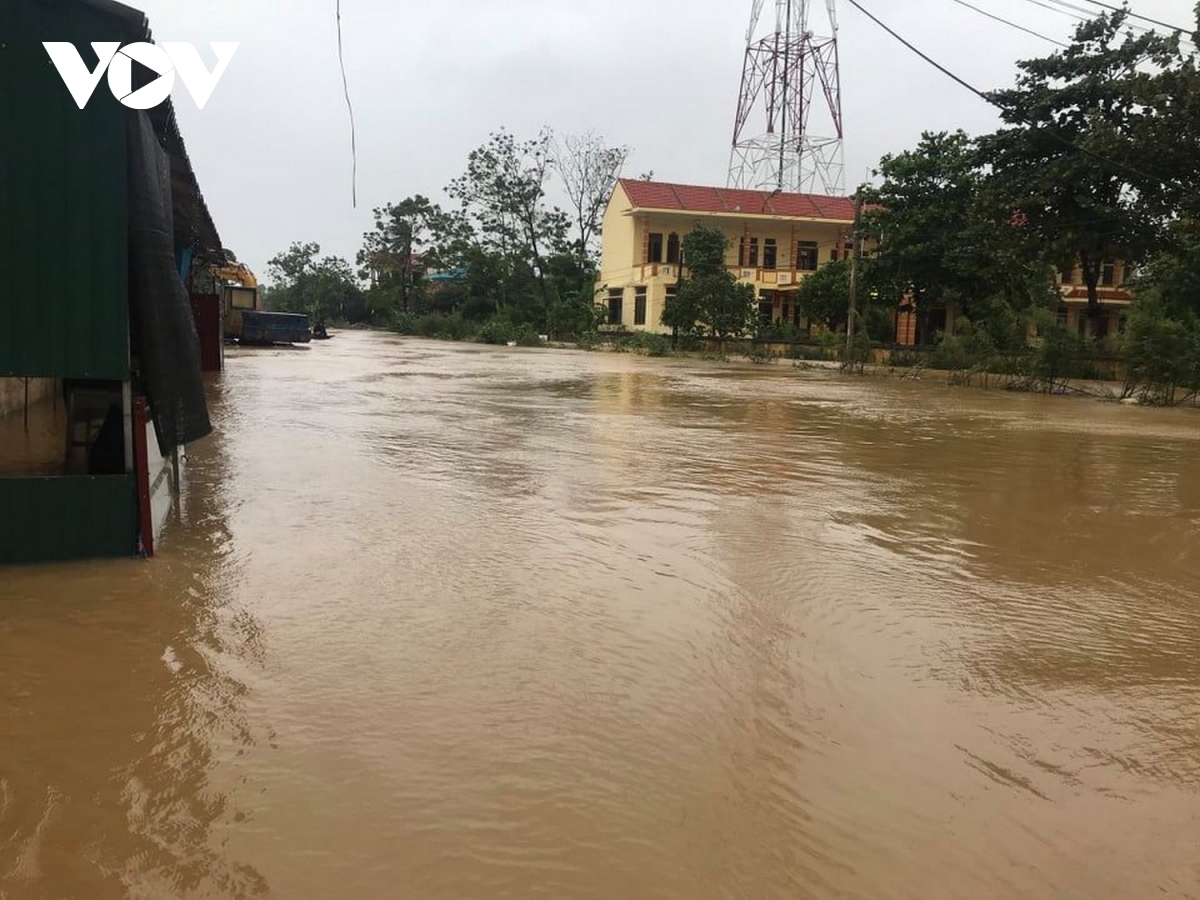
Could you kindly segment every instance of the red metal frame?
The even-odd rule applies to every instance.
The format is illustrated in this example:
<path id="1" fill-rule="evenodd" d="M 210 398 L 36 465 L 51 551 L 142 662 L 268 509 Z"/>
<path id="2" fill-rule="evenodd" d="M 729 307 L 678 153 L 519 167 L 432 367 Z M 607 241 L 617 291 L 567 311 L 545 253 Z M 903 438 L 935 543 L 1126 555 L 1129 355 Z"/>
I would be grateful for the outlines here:
<path id="1" fill-rule="evenodd" d="M 154 557 L 154 525 L 151 507 L 147 429 L 148 421 L 147 402 L 145 396 L 136 396 L 133 402 L 133 436 L 134 458 L 139 508 L 139 522 L 138 553 L 148 558 Z"/>

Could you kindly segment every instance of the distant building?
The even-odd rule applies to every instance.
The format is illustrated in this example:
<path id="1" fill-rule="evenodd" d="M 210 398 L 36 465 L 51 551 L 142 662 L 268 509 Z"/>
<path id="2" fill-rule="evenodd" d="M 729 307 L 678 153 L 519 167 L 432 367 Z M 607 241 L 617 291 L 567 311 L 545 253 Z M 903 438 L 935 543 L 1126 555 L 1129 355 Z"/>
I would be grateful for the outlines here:
<path id="1" fill-rule="evenodd" d="M 1133 267 L 1119 261 L 1106 261 L 1101 267 L 1098 285 L 1098 297 L 1100 304 L 1100 316 L 1093 320 L 1088 313 L 1088 294 L 1082 271 L 1077 268 L 1066 274 L 1060 273 L 1058 279 L 1062 300 L 1057 309 L 1057 320 L 1069 330 L 1097 340 L 1102 340 L 1122 333 L 1128 308 L 1132 302 L 1132 293 L 1125 287 L 1133 278 Z"/>
<path id="2" fill-rule="evenodd" d="M 1055 311 L 1058 323 L 1079 336 L 1099 341 L 1119 335 L 1124 329 L 1126 315 L 1133 298 L 1127 284 L 1133 279 L 1134 267 L 1118 261 L 1109 261 L 1102 264 L 1098 284 L 1099 316 L 1093 319 L 1088 312 L 1088 291 L 1080 268 L 1056 275 L 1056 283 L 1062 298 Z M 915 303 L 906 297 L 896 313 L 895 343 L 902 346 L 912 346 L 920 343 L 918 316 Z M 938 307 L 930 311 L 927 342 L 936 342 L 938 333 L 950 333 L 955 329 L 959 311 L 952 305 Z"/>
<path id="3" fill-rule="evenodd" d="M 664 305 L 677 288 L 681 274 L 682 238 L 699 226 L 719 228 L 728 238 L 726 267 L 741 283 L 753 285 L 761 321 L 804 323 L 794 295 L 800 283 L 823 263 L 849 255 L 854 213 L 853 199 L 814 195 L 719 188 L 624 179 L 616 186 L 604 217 L 601 270 L 596 301 L 607 309 L 610 329 L 667 332 L 660 319 Z"/>

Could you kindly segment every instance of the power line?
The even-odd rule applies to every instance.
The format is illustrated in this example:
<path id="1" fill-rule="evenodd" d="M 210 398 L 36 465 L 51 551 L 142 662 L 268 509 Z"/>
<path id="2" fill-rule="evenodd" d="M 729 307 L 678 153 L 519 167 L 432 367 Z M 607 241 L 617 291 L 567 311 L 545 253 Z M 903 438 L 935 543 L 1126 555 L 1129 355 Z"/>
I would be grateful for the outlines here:
<path id="1" fill-rule="evenodd" d="M 1006 113 L 1013 114 L 1013 111 L 1002 106 L 987 94 L 975 87 L 919 49 L 861 5 L 857 0 L 848 0 L 849 3 L 912 52 L 955 82 L 989 104 Z M 1065 146 L 1110 165 L 1121 168 L 1143 179 L 1154 181 L 1167 186 L 1178 186 L 1162 178 L 1143 172 L 1125 163 L 1110 159 L 1075 143 L 1050 130 L 1046 129 L 1023 117 L 1017 117 L 1023 124 L 1061 143 Z"/>
<path id="2" fill-rule="evenodd" d="M 1145 16 L 1128 9 L 1115 6 L 1099 0 L 1082 0 L 1092 4 L 1112 11 L 1127 12 L 1130 17 L 1134 18 L 1176 31 L 1186 34 L 1192 33 L 1192 29 L 1170 24 L 1150 17 Z"/>
<path id="3" fill-rule="evenodd" d="M 953 0 L 953 2 L 972 10 L 988 18 L 1004 24 L 1063 48 L 1069 47 L 1069 45 L 1031 29 L 983 10 L 963 0 Z"/>
<path id="4" fill-rule="evenodd" d="M 1066 15 L 1073 16 L 1078 16 L 1087 19 L 1093 18 L 1092 12 L 1088 9 L 1076 5 L 1065 0 L 1050 0 L 1048 1 Z"/>
<path id="5" fill-rule="evenodd" d="M 337 0 L 337 30 L 339 63 L 343 84 L 345 98 L 350 118 L 353 168 L 352 173 L 352 200 L 354 208 L 357 209 L 357 163 L 356 128 L 353 109 L 349 91 L 344 60 L 341 11 L 341 0 Z"/>
<path id="6" fill-rule="evenodd" d="M 1059 14 L 1071 19 L 1076 22 L 1080 21 L 1077 14 L 1069 12 L 1061 7 L 1052 5 L 1042 0 L 1026 0 L 1028 3 Z"/>
<path id="7" fill-rule="evenodd" d="M 1084 20 L 1092 20 L 1092 11 L 1074 5 L 1063 0 L 1024 0 L 1031 4 L 1066 17 L 1078 25 Z M 1160 33 L 1146 26 L 1127 23 L 1127 28 L 1139 34 Z M 1194 43 L 1190 38 L 1184 37 L 1181 42 L 1195 47 Z M 1093 0 L 1086 0 L 1086 2 L 1093 2 Z"/>

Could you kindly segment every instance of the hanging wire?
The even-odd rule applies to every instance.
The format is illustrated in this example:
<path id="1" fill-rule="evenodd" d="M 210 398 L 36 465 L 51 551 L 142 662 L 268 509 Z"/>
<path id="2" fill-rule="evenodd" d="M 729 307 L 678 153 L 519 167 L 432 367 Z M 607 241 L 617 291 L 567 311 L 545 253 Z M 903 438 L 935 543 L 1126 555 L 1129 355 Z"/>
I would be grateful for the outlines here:
<path id="1" fill-rule="evenodd" d="M 847 0 L 851 5 L 909 50 L 949 78 L 987 103 L 1004 112 L 1012 112 L 984 91 L 980 90 L 922 51 L 862 6 L 859 0 Z M 1179 186 L 1176 182 L 1154 175 L 1146 173 L 1133 166 L 1097 153 L 1066 138 L 1054 131 L 1038 125 L 1029 118 L 1018 113 L 1016 117 L 1022 124 L 1076 151 L 1114 167 L 1122 169 L 1143 179 L 1172 187 Z"/>
<path id="2" fill-rule="evenodd" d="M 1122 10 L 1122 8 L 1099 0 L 1084 0 L 1084 1 L 1111 11 L 1126 11 L 1130 17 L 1134 18 L 1175 31 L 1181 32 L 1186 35 L 1191 31 L 1191 29 L 1169 23 L 1143 15 L 1128 9 Z"/>
<path id="3" fill-rule="evenodd" d="M 341 9 L 341 0 L 337 0 L 337 28 L 339 63 L 343 84 L 345 99 L 349 114 L 351 129 L 352 159 L 352 200 L 354 208 L 357 209 L 357 161 L 356 130 L 353 107 L 351 102 L 344 60 Z"/>
<path id="4" fill-rule="evenodd" d="M 963 0 L 953 0 L 958 4 L 974 11 L 988 18 L 1012 27 L 1025 33 L 1039 38 L 1048 42 L 1064 48 L 1068 47 L 1069 45 L 1029 28 L 988 12 Z"/>
<path id="5" fill-rule="evenodd" d="M 1093 18 L 1092 12 L 1064 0 L 1025 0 L 1025 2 L 1062 15 L 1077 23 Z M 1150 33 L 1162 34 L 1155 29 L 1126 20 L 1125 29 L 1138 35 Z M 1185 48 L 1189 46 L 1195 48 L 1195 42 L 1188 36 L 1188 32 L 1182 30 L 1181 43 Z M 1131 18 L 1141 18 L 1136 16 L 1131 13 Z M 1085 0 L 1086 3 L 1094 0 Z"/>

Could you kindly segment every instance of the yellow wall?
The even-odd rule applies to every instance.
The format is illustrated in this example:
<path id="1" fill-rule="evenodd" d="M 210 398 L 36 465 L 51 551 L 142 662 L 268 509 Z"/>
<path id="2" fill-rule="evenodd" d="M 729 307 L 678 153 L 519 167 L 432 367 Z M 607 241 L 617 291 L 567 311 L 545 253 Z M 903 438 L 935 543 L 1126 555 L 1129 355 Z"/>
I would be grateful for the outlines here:
<path id="1" fill-rule="evenodd" d="M 752 284 L 757 291 L 792 290 L 809 272 L 796 270 L 797 241 L 817 242 L 819 266 L 831 260 L 831 250 L 848 242 L 852 223 L 808 220 L 771 216 L 634 210 L 622 187 L 618 186 L 608 207 L 603 222 L 601 271 L 596 298 L 598 303 L 607 304 L 610 289 L 622 289 L 622 324 L 627 330 L 668 331 L 659 324 L 668 286 L 676 284 L 679 266 L 666 262 L 669 235 L 676 232 L 681 240 L 696 227 L 719 227 L 728 240 L 726 263 L 730 271 L 744 283 Z M 758 267 L 738 266 L 739 243 L 742 236 L 758 238 Z M 648 236 L 652 233 L 662 234 L 662 264 L 645 263 Z M 647 292 L 647 312 L 645 325 L 635 325 L 635 287 L 645 287 Z M 777 250 L 776 269 L 767 271 L 762 267 L 767 238 L 775 238 Z"/>

